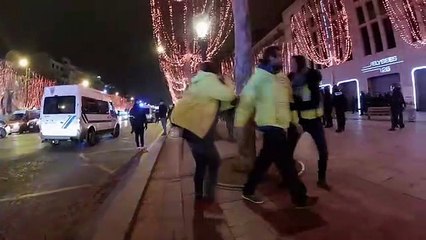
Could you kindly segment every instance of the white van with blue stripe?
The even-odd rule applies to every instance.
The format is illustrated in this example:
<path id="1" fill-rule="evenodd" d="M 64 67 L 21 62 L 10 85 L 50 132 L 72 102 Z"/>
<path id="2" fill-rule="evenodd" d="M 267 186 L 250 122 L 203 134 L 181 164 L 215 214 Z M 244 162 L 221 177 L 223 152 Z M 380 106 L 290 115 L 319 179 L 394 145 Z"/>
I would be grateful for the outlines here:
<path id="1" fill-rule="evenodd" d="M 110 134 L 116 139 L 120 133 L 120 127 L 117 115 L 111 100 L 110 96 L 94 89 L 86 88 L 79 85 L 62 85 L 60 86 L 46 87 L 44 93 L 42 101 L 40 123 L 40 131 L 42 142 L 49 142 L 56 145 L 63 141 L 72 141 L 78 143 L 85 141 L 91 146 L 95 145 L 98 141 L 98 136 L 102 134 Z"/>

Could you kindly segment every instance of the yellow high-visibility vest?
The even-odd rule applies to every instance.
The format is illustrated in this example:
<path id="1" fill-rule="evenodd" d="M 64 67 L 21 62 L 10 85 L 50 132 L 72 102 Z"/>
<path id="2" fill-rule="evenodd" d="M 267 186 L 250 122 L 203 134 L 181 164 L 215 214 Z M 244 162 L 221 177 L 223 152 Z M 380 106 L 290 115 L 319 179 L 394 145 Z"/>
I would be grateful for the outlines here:
<path id="1" fill-rule="evenodd" d="M 310 119 L 315 119 L 319 117 L 322 117 L 324 113 L 323 111 L 322 104 L 322 98 L 318 107 L 318 108 L 300 111 L 300 117 L 303 119 L 312 120 Z M 306 83 L 303 87 L 302 92 L 302 101 L 311 101 L 311 92 L 307 84 Z"/>

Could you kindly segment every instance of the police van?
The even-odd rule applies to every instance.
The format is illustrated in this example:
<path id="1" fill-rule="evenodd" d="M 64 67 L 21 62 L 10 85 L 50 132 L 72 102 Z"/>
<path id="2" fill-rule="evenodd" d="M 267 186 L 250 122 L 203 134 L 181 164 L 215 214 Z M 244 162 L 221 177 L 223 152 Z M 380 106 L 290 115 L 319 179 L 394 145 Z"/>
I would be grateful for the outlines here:
<path id="1" fill-rule="evenodd" d="M 88 88 L 78 85 L 62 85 L 62 86 L 45 87 L 41 106 L 40 129 L 41 138 L 43 142 L 49 142 L 54 145 L 58 145 L 62 141 L 72 141 L 78 143 L 86 141 L 89 146 L 97 144 L 98 136 L 102 134 L 111 134 L 113 138 L 117 138 L 120 133 L 120 127 L 117 115 L 111 100 L 110 96 L 94 89 Z"/>

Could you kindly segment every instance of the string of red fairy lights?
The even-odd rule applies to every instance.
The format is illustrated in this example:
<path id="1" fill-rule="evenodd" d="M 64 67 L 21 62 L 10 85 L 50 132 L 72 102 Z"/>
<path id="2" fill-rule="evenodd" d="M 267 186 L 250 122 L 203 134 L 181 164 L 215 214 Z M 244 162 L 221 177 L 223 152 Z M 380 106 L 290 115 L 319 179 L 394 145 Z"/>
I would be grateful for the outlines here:
<path id="1" fill-rule="evenodd" d="M 6 61 L 0 60 L 0 98 L 12 97 L 12 103 L 16 108 L 21 109 L 29 109 L 40 108 L 42 95 L 45 87 L 55 85 L 54 81 L 52 81 L 32 71 L 29 71 L 25 74 L 21 74 L 14 70 Z"/>
<path id="2" fill-rule="evenodd" d="M 387 13 L 395 29 L 399 32 L 402 39 L 407 43 L 415 47 L 416 48 L 420 48 L 426 45 L 426 0 L 383 0 L 384 5 Z"/>
<path id="3" fill-rule="evenodd" d="M 150 0 L 154 40 L 159 52 L 159 57 L 160 65 L 168 84 L 169 90 L 174 101 L 180 98 L 182 93 L 190 83 L 191 74 L 195 72 L 199 63 L 201 62 L 201 49 L 196 37 L 192 29 L 193 19 L 200 15 L 207 16 L 211 23 L 207 39 L 207 60 L 212 59 L 217 53 L 222 46 L 232 30 L 233 26 L 233 22 L 231 0 Z"/>
<path id="4" fill-rule="evenodd" d="M 349 31 L 348 16 L 342 0 L 309 0 L 291 19 L 291 26 L 293 37 L 298 49 L 306 56 L 317 64 L 328 66 L 338 65 L 346 61 L 350 58 L 352 50 L 352 43 Z"/>

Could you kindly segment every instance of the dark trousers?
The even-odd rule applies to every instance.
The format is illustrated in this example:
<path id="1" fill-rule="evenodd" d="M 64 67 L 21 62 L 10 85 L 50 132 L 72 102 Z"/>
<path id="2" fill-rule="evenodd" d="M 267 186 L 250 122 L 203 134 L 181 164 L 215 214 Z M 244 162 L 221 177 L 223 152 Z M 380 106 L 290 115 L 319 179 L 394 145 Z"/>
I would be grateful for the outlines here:
<path id="1" fill-rule="evenodd" d="M 225 117 L 226 127 L 228 131 L 229 138 L 232 139 L 234 138 L 234 121 L 235 111 L 231 110 L 229 110 L 228 112 L 227 110 Z"/>
<path id="2" fill-rule="evenodd" d="M 138 129 L 134 129 L 135 139 L 135 140 L 137 147 L 142 147 L 140 146 L 144 147 L 144 128 L 136 128 Z"/>
<path id="3" fill-rule="evenodd" d="M 391 115 L 392 128 L 395 128 L 399 126 L 401 128 L 403 128 L 404 127 L 403 112 L 401 109 L 391 109 Z"/>
<path id="4" fill-rule="evenodd" d="M 328 111 L 324 112 L 324 117 L 323 115 L 324 121 L 324 125 L 327 127 L 332 127 L 333 125 L 332 111 Z"/>
<path id="5" fill-rule="evenodd" d="M 312 137 L 317 147 L 319 153 L 318 168 L 318 180 L 320 181 L 324 181 L 326 180 L 326 176 L 328 157 L 328 152 L 326 140 L 323 126 L 322 126 L 320 118 L 316 118 L 316 119 L 309 120 L 305 119 L 300 119 L 300 123 L 302 126 L 305 132 L 308 132 Z"/>
<path id="6" fill-rule="evenodd" d="M 217 183 L 218 171 L 220 163 L 220 157 L 218 152 L 214 144 L 214 131 L 210 131 L 210 132 L 203 140 L 188 130 L 184 130 L 183 134 L 183 138 L 187 141 L 193 155 L 196 165 L 195 173 L 194 178 L 194 183 L 195 193 L 197 197 L 206 196 L 210 198 L 214 198 L 215 194 L 215 188 Z M 203 181 L 207 170 L 208 175 L 206 181 Z"/>
<path id="7" fill-rule="evenodd" d="M 341 110 L 337 111 L 336 109 L 336 117 L 338 130 L 345 130 L 345 126 L 346 122 L 345 112 L 343 111 L 339 111 Z"/>
<path id="8" fill-rule="evenodd" d="M 264 175 L 271 165 L 273 163 L 275 163 L 281 175 L 288 186 L 292 199 L 293 203 L 303 203 L 306 199 L 306 188 L 302 181 L 299 179 L 294 159 L 291 154 L 291 150 L 284 130 L 280 128 L 271 127 L 266 130 L 263 130 L 264 138 L 263 143 L 263 147 L 259 155 L 256 159 L 253 168 L 248 176 L 248 180 L 243 189 L 243 194 L 248 195 L 254 194 L 256 187 L 261 181 Z"/>

